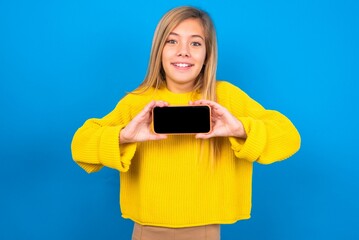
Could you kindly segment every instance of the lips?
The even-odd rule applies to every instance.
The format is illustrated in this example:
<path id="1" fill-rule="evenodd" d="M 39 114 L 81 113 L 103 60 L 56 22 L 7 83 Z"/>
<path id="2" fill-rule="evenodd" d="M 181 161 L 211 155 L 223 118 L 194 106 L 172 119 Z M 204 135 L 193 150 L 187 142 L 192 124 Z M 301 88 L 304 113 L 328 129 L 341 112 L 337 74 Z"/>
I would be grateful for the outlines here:
<path id="1" fill-rule="evenodd" d="M 182 69 L 187 69 L 193 66 L 194 66 L 194 64 L 188 63 L 178 62 L 174 62 L 176 63 L 170 63 L 177 68 Z"/>

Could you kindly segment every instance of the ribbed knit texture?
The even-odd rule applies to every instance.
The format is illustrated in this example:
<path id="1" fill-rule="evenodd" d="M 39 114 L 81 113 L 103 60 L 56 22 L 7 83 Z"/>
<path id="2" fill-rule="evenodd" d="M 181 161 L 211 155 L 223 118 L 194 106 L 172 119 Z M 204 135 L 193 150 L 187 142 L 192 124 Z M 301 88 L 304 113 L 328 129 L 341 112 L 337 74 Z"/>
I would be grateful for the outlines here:
<path id="1" fill-rule="evenodd" d="M 74 160 L 85 170 L 90 173 L 100 170 L 104 166 L 120 170 L 120 200 L 121 210 L 124 218 L 129 218 L 138 223 L 146 225 L 173 227 L 184 227 L 211 224 L 233 223 L 238 220 L 250 218 L 251 205 L 252 171 L 254 161 L 265 164 L 286 159 L 296 152 L 300 146 L 300 136 L 293 124 L 283 115 L 279 112 L 265 109 L 239 89 L 227 82 L 217 82 L 217 102 L 226 108 L 243 123 L 247 134 L 247 140 L 232 137 L 222 138 L 220 159 L 216 159 L 216 164 L 212 166 L 206 155 L 209 145 L 205 139 L 203 159 L 199 159 L 200 153 L 201 140 L 195 139 L 193 135 L 176 135 L 170 136 L 165 140 L 126 144 L 119 144 L 119 134 L 122 128 L 152 100 L 163 100 L 168 102 L 172 105 L 187 105 L 189 101 L 199 99 L 199 96 L 191 93 L 179 94 L 172 93 L 165 88 L 151 91 L 141 95 L 129 94 L 120 101 L 114 110 L 102 119 L 90 119 L 75 133 L 72 144 L 72 152 Z"/>

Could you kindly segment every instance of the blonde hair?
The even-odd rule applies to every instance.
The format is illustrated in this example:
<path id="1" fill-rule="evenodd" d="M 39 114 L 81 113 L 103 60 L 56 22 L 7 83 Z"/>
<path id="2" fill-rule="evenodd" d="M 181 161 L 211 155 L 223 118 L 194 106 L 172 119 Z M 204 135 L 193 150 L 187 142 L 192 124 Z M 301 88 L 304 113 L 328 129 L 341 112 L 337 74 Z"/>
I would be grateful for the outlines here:
<path id="1" fill-rule="evenodd" d="M 158 24 L 154 34 L 149 62 L 146 77 L 139 87 L 143 91 L 145 91 L 152 87 L 157 89 L 165 84 L 166 84 L 166 78 L 164 70 L 162 66 L 162 53 L 166 40 L 173 29 L 183 21 L 192 18 L 200 20 L 204 28 L 206 52 L 206 59 L 202 70 L 197 79 L 193 90 L 201 93 L 202 98 L 214 101 L 216 100 L 215 92 L 216 88 L 217 51 L 217 44 L 216 35 L 213 22 L 207 13 L 197 8 L 185 6 L 172 9 L 164 15 Z"/>
<path id="2" fill-rule="evenodd" d="M 135 92 L 136 93 L 142 93 L 152 88 L 158 89 L 166 84 L 166 78 L 162 63 L 162 53 L 167 39 L 172 30 L 183 21 L 189 19 L 198 19 L 202 24 L 204 30 L 206 51 L 206 58 L 202 70 L 196 79 L 193 91 L 194 92 L 200 93 L 202 98 L 207 100 L 216 101 L 216 80 L 217 60 L 218 56 L 217 49 L 217 41 L 216 34 L 213 22 L 208 13 L 202 10 L 193 7 L 185 6 L 172 9 L 162 17 L 157 26 L 154 34 L 149 62 L 146 77 Z M 219 139 L 210 139 L 209 141 L 210 147 L 209 158 L 213 161 L 215 157 L 219 155 Z M 202 145 L 205 143 L 202 140 Z"/>

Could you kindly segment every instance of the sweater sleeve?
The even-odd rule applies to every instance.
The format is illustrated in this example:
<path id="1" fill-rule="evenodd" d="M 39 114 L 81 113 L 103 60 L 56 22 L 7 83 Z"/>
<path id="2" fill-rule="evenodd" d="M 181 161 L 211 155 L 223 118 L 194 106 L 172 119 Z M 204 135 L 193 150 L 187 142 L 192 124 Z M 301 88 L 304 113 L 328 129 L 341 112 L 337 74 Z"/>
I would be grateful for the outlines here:
<path id="1" fill-rule="evenodd" d="M 229 138 L 231 145 L 236 157 L 250 161 L 256 161 L 263 164 L 268 164 L 286 159 L 299 150 L 301 141 L 299 133 L 291 121 L 281 113 L 277 111 L 264 109 L 262 106 L 237 87 L 231 85 L 228 96 L 232 96 L 229 105 L 230 111 L 243 123 L 247 136 L 246 140 L 232 137 Z"/>
<path id="2" fill-rule="evenodd" d="M 95 118 L 89 119 L 77 130 L 72 140 L 71 148 L 74 161 L 87 172 L 90 173 L 98 171 L 104 166 L 124 172 L 128 171 L 132 159 L 135 153 L 137 144 L 136 143 L 122 144 L 119 143 L 119 136 L 121 129 L 125 127 L 130 120 L 129 107 L 121 101 L 112 112 L 100 119 Z"/>

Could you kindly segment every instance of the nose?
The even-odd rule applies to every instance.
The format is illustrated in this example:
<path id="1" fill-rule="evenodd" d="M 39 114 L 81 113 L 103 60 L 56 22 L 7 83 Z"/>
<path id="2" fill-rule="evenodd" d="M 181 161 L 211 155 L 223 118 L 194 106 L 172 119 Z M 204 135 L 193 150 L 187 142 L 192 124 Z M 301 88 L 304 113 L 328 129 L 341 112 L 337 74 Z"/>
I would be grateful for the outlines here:
<path id="1" fill-rule="evenodd" d="M 178 56 L 186 57 L 190 57 L 190 52 L 189 48 L 187 44 L 179 44 L 178 47 Z"/>

